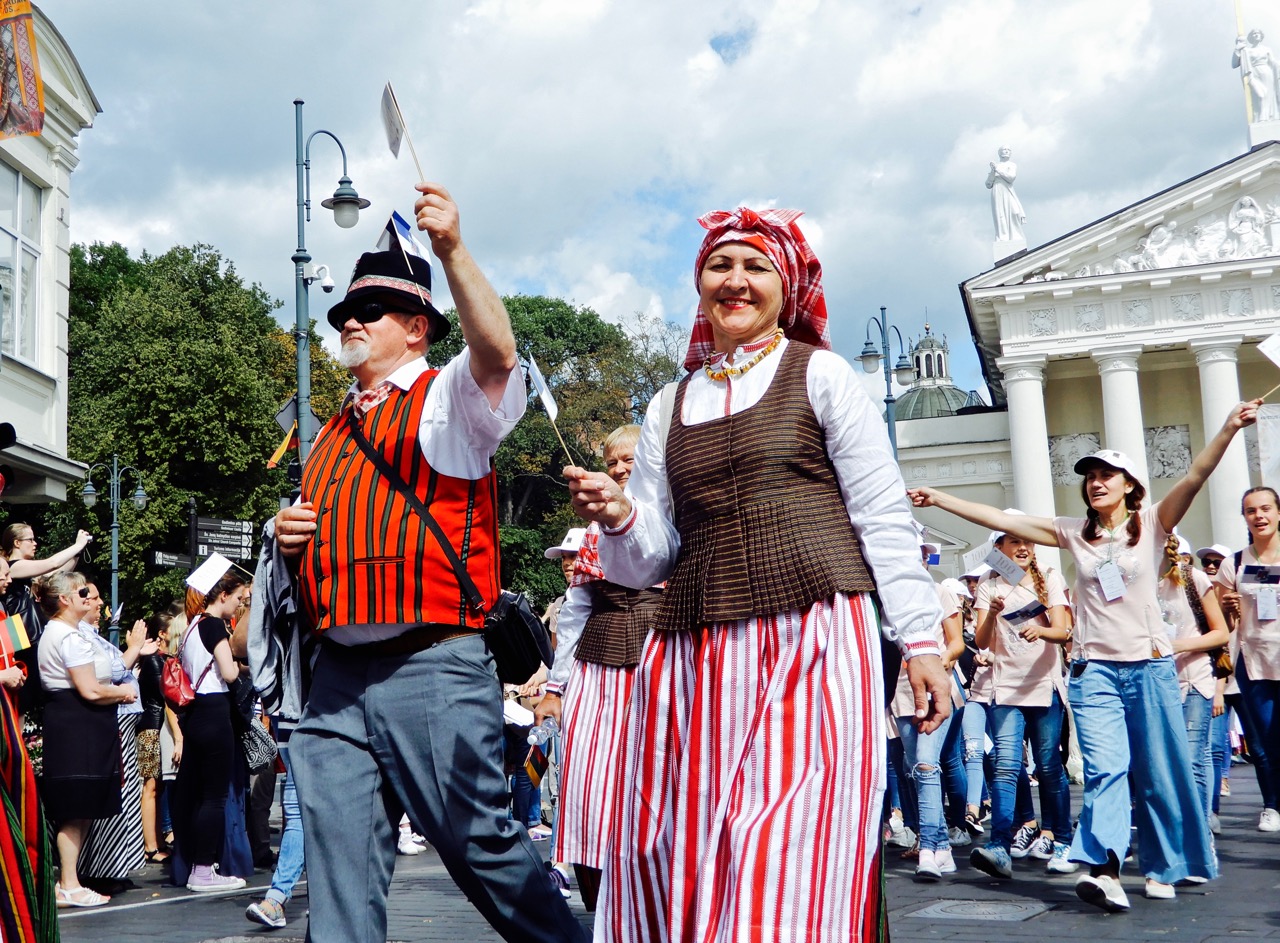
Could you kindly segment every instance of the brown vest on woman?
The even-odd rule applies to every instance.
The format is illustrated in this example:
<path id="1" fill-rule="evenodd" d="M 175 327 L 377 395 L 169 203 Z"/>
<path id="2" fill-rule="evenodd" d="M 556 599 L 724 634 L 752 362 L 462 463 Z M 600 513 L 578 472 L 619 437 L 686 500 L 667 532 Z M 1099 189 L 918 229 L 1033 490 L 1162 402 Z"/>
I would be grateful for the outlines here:
<path id="1" fill-rule="evenodd" d="M 654 623 L 655 630 L 676 630 L 800 610 L 837 593 L 869 592 L 875 589 L 825 447 L 824 433 L 809 402 L 806 377 L 813 346 L 789 342 L 769 389 L 757 404 L 739 413 L 688 427 L 680 421 L 687 379 L 678 386 L 666 448 L 666 464 L 681 547 Z"/>
<path id="2" fill-rule="evenodd" d="M 577 645 L 575 656 L 579 660 L 616 668 L 639 665 L 641 650 L 650 630 L 655 612 L 661 601 L 663 590 L 654 588 L 634 590 L 602 580 L 596 580 L 586 584 L 591 600 L 591 612 Z"/>

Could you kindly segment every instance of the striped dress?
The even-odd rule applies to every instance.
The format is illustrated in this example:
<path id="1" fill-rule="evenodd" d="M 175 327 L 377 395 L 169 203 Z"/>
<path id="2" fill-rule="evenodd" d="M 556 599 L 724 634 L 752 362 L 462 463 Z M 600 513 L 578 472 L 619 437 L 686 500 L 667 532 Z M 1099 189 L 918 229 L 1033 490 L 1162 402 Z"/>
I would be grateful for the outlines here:
<path id="1" fill-rule="evenodd" d="M 92 820 L 84 839 L 78 865 L 79 875 L 93 879 L 123 879 L 146 864 L 142 826 L 141 799 L 143 785 L 138 766 L 137 735 L 141 714 L 134 713 L 118 715 L 122 756 L 121 811 L 112 817 Z"/>
<path id="2" fill-rule="evenodd" d="M 6 692 L 0 691 L 0 807 L 4 820 L 0 835 L 0 937 L 6 943 L 50 943 L 59 939 L 59 932 L 54 891 L 56 875 L 51 856 L 49 831 L 37 791 L 34 773 L 23 742 L 21 726 L 13 698 Z"/>
<path id="3" fill-rule="evenodd" d="M 622 785 L 595 923 L 596 943 L 748 943 L 880 941 L 888 934 L 883 888 L 880 816 L 885 780 L 885 727 L 879 617 L 870 594 L 838 589 L 796 609 L 651 633 L 636 672 L 619 780 Z M 893 626 L 891 636 L 907 654 L 938 653 L 932 631 L 939 615 L 932 583 L 919 565 L 918 540 L 882 422 L 848 364 L 828 352 L 815 351 L 797 380 L 812 409 L 849 515 L 876 585 L 895 587 L 880 599 Z M 605 576 L 639 587 L 672 577 L 664 599 L 672 599 L 680 574 L 671 575 L 684 537 L 675 527 L 667 473 L 690 456 L 667 452 L 660 406 L 650 405 L 628 488 L 635 515 L 600 541 Z M 746 375 L 723 383 L 698 372 L 689 377 L 671 422 L 691 427 L 745 412 L 762 401 L 782 367 L 789 340 Z M 748 421 L 744 416 L 727 440 L 735 450 Z M 694 585 L 683 598 L 694 607 L 702 587 Z M 752 430 L 779 428 L 764 415 Z M 748 591 L 758 591 L 749 571 Z M 759 530 L 744 537 L 759 542 Z"/>

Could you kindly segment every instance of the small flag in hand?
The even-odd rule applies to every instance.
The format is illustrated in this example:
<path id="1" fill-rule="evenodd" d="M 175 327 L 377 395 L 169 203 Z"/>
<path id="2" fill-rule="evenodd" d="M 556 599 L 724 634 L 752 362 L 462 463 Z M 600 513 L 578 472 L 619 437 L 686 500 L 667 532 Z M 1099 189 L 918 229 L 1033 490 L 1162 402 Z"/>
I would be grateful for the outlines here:
<path id="1" fill-rule="evenodd" d="M 549 762 L 547 755 L 539 746 L 532 746 L 524 764 L 525 770 L 533 787 L 538 787 L 548 768 Z"/>
<path id="2" fill-rule="evenodd" d="M 553 424 L 558 416 L 558 408 L 542 374 L 531 354 L 528 359 L 528 370 L 530 380 Z"/>
<path id="3" fill-rule="evenodd" d="M 31 647 L 31 643 L 28 637 L 22 617 L 16 614 L 0 621 L 0 655 L 7 661 L 11 661 L 14 654 Z"/>
<path id="4" fill-rule="evenodd" d="M 270 470 L 276 468 L 289 450 L 298 447 L 297 422 L 295 419 L 279 446 L 267 462 L 267 466 Z"/>
<path id="5" fill-rule="evenodd" d="M 391 83 L 387 82 L 381 100 L 381 115 L 387 137 L 388 146 L 394 156 L 398 158 L 401 141 L 405 135 L 405 124 L 393 91 Z"/>
<path id="6" fill-rule="evenodd" d="M 418 257 L 429 263 L 428 248 L 415 237 L 412 226 L 398 213 L 394 210 L 375 246 L 378 251 L 390 251 L 397 243 L 404 253 Z"/>

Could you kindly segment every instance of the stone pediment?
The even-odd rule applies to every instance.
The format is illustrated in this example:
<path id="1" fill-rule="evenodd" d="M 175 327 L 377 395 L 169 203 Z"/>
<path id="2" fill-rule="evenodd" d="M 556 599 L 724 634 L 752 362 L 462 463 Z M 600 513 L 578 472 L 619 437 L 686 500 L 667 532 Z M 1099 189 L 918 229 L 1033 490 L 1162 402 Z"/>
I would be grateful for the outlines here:
<path id="1" fill-rule="evenodd" d="M 1280 144 L 1268 144 L 1011 260 L 966 282 L 967 288 L 979 289 L 1151 272 L 1280 256 Z"/>

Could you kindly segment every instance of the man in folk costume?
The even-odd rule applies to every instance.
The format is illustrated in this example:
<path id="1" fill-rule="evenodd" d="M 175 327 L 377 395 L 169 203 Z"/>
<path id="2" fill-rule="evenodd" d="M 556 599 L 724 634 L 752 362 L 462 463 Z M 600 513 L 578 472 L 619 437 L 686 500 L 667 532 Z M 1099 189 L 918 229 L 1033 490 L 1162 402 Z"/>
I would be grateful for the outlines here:
<path id="1" fill-rule="evenodd" d="M 429 264 L 397 250 L 362 255 L 344 299 L 329 312 L 329 321 L 341 334 L 340 361 L 356 378 L 343 409 L 320 431 L 303 473 L 301 501 L 276 515 L 276 547 L 296 564 L 302 615 L 321 640 L 306 707 L 290 742 L 307 850 L 311 905 L 308 940 L 380 943 L 386 938 L 386 898 L 395 860 L 395 825 L 405 811 L 422 829 L 467 897 L 506 940 L 579 941 L 584 934 L 554 886 L 525 832 L 509 819 L 502 751 L 502 699 L 493 661 L 481 632 L 484 615 L 470 603 L 442 547 L 420 515 L 363 450 L 370 447 L 429 511 L 489 607 L 499 595 L 498 531 L 492 456 L 525 409 L 526 395 L 506 309 L 462 242 L 457 207 L 442 186 L 422 183 L 415 213 L 445 271 L 467 347 L 439 371 L 427 368 L 425 353 L 450 327 L 431 302 Z"/>
<path id="2" fill-rule="evenodd" d="M 596 942 L 875 941 L 887 935 L 880 852 L 880 813 L 886 771 L 880 624 L 906 657 L 921 731 L 936 730 L 950 709 L 934 631 L 941 613 L 932 582 L 920 566 L 917 534 L 882 419 L 848 363 L 830 352 L 820 266 L 796 223 L 798 211 L 742 209 L 710 214 L 699 221 L 708 231 L 694 269 L 700 304 L 685 365 L 689 375 L 649 406 L 626 493 L 604 475 L 567 467 L 576 512 L 602 526 L 599 551 L 604 577 L 638 589 L 668 579 L 635 679 L 620 779 L 623 784 L 595 922 Z"/>

